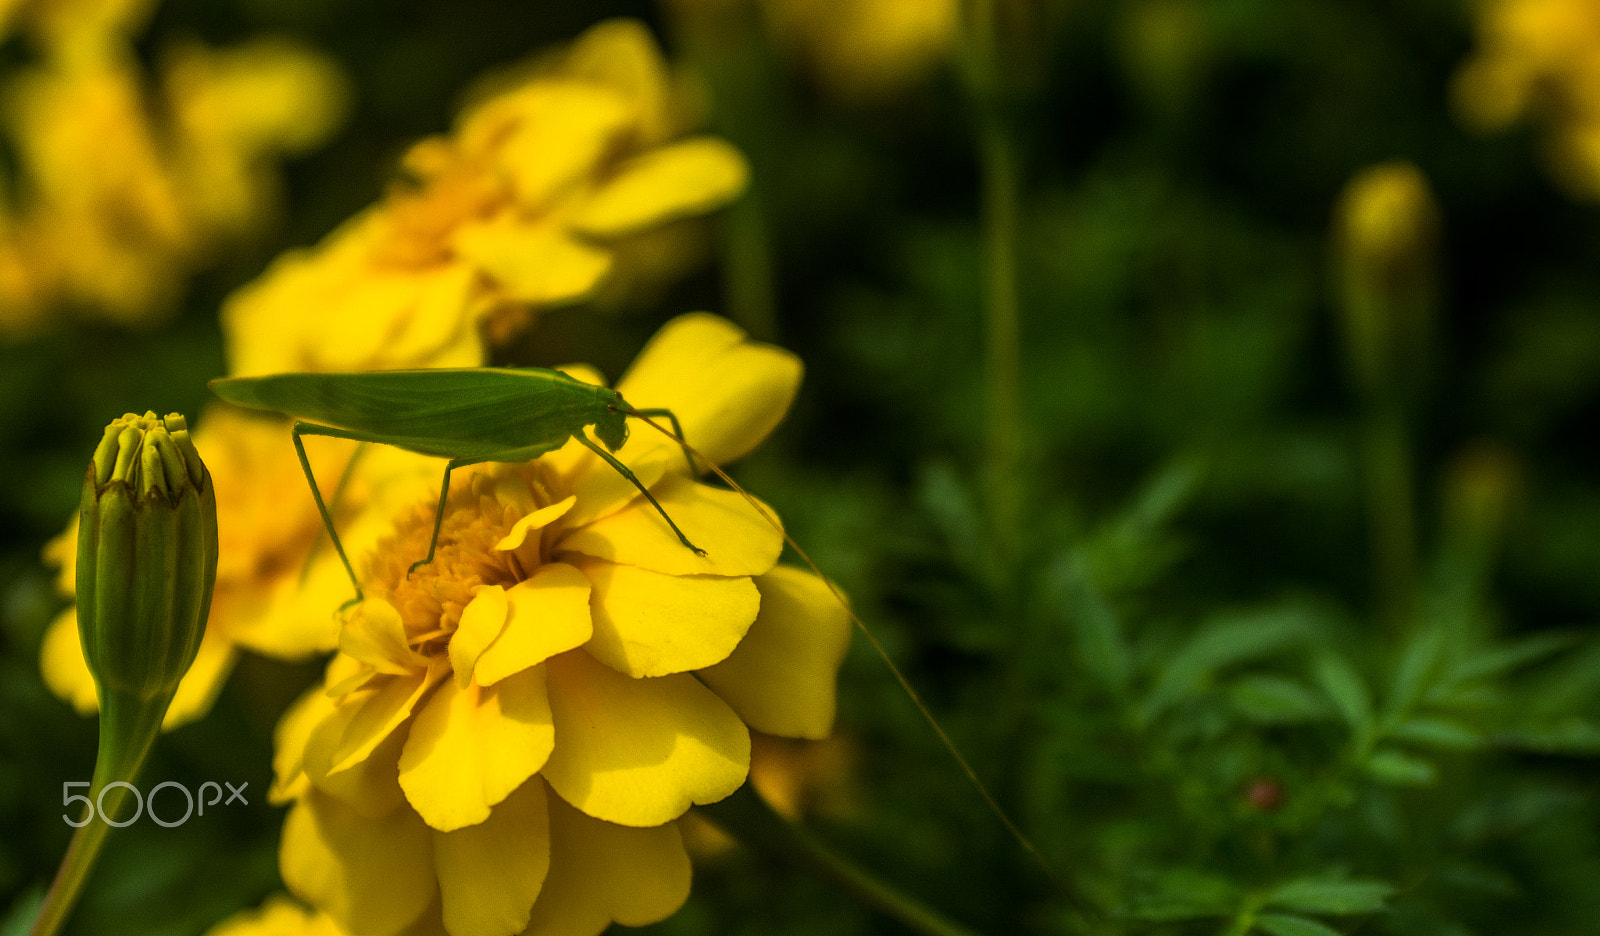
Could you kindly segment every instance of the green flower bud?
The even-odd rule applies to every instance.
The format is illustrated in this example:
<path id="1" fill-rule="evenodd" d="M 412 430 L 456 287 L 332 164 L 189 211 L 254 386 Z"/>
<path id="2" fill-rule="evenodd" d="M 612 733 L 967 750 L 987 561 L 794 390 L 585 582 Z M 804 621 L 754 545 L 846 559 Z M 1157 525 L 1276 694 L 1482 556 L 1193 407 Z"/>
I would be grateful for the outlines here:
<path id="1" fill-rule="evenodd" d="M 143 416 L 128 414 L 108 425 L 86 473 L 80 505 L 76 588 L 79 632 L 86 662 L 96 682 L 101 705 L 101 760 L 95 773 L 122 779 L 138 767 L 199 647 L 209 611 L 218 557 L 216 506 L 211 479 L 194 446 L 183 417 L 175 413 L 159 419 L 149 411 Z"/>
<path id="2" fill-rule="evenodd" d="M 1335 212 L 1333 242 L 1342 316 L 1350 367 L 1355 384 L 1365 393 L 1379 395 L 1413 390 L 1424 370 L 1437 296 L 1437 249 L 1440 225 L 1439 212 L 1427 179 L 1415 165 L 1405 161 L 1392 161 L 1364 169 L 1348 182 Z"/>

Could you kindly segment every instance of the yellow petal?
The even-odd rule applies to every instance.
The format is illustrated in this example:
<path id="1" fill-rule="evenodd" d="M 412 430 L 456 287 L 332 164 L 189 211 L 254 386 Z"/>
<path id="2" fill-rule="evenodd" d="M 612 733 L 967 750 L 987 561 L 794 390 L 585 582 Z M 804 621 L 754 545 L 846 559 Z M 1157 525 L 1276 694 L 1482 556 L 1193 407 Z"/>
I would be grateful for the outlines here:
<path id="1" fill-rule="evenodd" d="M 691 865 L 676 823 L 641 829 L 623 827 L 590 818 L 555 797 L 549 798 L 552 867 L 523 936 L 596 936 L 612 921 L 628 926 L 642 926 L 665 919 L 680 909 L 690 891 Z"/>
<path id="2" fill-rule="evenodd" d="M 392 338 L 381 347 L 382 362 L 427 363 L 431 366 L 449 366 L 439 359 L 464 337 L 475 338 L 476 329 L 472 327 L 471 316 L 481 288 L 477 270 L 470 263 L 456 262 L 411 275 L 404 315 L 396 321 Z M 481 351 L 474 355 L 474 363 L 481 363 Z"/>
<path id="3" fill-rule="evenodd" d="M 577 501 L 577 496 L 569 496 L 561 501 L 534 511 L 516 522 L 510 532 L 496 544 L 495 549 L 502 551 L 515 550 L 522 545 L 530 531 L 539 530 L 567 514 Z"/>
<path id="4" fill-rule="evenodd" d="M 364 818 L 313 790 L 291 809 L 285 822 L 280 849 L 280 869 L 284 882 L 295 895 L 328 913 L 346 932 L 392 936 L 414 922 L 432 903 L 437 891 L 430 831 L 411 810 L 397 809 L 382 819 Z"/>
<path id="5" fill-rule="evenodd" d="M 705 804 L 725 798 L 744 782 L 749 762 L 749 735 L 743 723 L 723 702 L 687 673 L 640 680 L 624 677 L 579 650 L 548 661 L 550 701 L 558 743 L 543 771 L 544 778 L 568 802 L 593 817 L 630 826 L 654 826 L 675 818 L 694 804 Z"/>
<path id="6" fill-rule="evenodd" d="M 427 660 L 410 648 L 403 621 L 397 609 L 383 599 L 367 599 L 353 609 L 344 622 L 339 639 L 340 651 L 381 673 L 399 675 L 411 674 L 427 666 Z"/>
<path id="7" fill-rule="evenodd" d="M 57 571 L 55 579 L 56 588 L 59 594 L 68 597 L 75 595 L 78 519 L 73 517 L 64 531 L 48 541 L 41 550 L 41 559 L 45 565 L 55 567 Z"/>
<path id="8" fill-rule="evenodd" d="M 67 607 L 49 625 L 41 647 L 41 674 L 45 683 L 56 696 L 71 704 L 79 715 L 92 715 L 98 711 L 97 691 L 83 654 L 74 607 Z"/>
<path id="9" fill-rule="evenodd" d="M 472 681 L 473 669 L 482 652 L 498 637 L 506 622 L 509 612 L 505 589 L 497 584 L 480 587 L 461 613 L 457 629 L 451 637 L 448 649 L 448 655 L 457 687 L 464 688 Z"/>
<path id="10" fill-rule="evenodd" d="M 385 677 L 373 692 L 358 703 L 350 722 L 343 732 L 328 772 L 333 773 L 349 769 L 363 760 L 407 718 L 423 695 L 447 674 L 448 667 L 440 665 L 421 673 Z"/>
<path id="11" fill-rule="evenodd" d="M 662 507 L 693 544 L 706 552 L 702 557 L 684 546 L 654 507 L 640 497 L 627 508 L 567 534 L 558 541 L 557 550 L 568 550 L 621 564 L 633 565 L 671 575 L 707 574 L 729 576 L 745 576 L 765 573 L 775 565 L 783 544 L 781 533 L 737 492 L 712 487 L 680 477 L 667 477 L 651 491 Z"/>
<path id="12" fill-rule="evenodd" d="M 582 459 L 574 459 L 570 487 L 576 500 L 575 508 L 565 518 L 567 528 L 579 527 L 619 511 L 640 496 L 639 488 L 619 472 L 593 455 L 591 451 L 582 449 Z M 658 450 L 642 449 L 623 461 L 645 489 L 651 489 L 667 474 L 672 464 L 671 453 Z M 645 427 L 641 431 L 652 431 Z"/>
<path id="13" fill-rule="evenodd" d="M 742 192 L 748 183 L 749 169 L 740 152 L 721 139 L 700 137 L 652 149 L 619 167 L 616 175 L 590 198 L 573 220 L 576 231 L 599 238 L 614 238 L 677 219 L 699 215 L 721 207 Z"/>
<path id="14" fill-rule="evenodd" d="M 474 265 L 498 285 L 512 299 L 542 305 L 551 305 L 575 301 L 588 295 L 603 280 L 613 262 L 609 252 L 574 239 L 555 226 L 524 224 L 510 217 L 492 223 L 464 226 L 454 237 L 454 247 L 460 256 Z"/>
<path id="15" fill-rule="evenodd" d="M 83 656 L 75 609 L 69 607 L 56 617 L 49 626 L 41 647 L 41 676 L 53 693 L 71 704 L 80 715 L 89 715 L 98 711 L 97 692 L 92 675 Z M 203 637 L 194 662 L 181 681 L 163 722 L 163 729 L 168 731 L 199 718 L 209 712 L 237 658 L 237 652 L 223 630 L 210 627 Z"/>
<path id="16" fill-rule="evenodd" d="M 784 417 L 798 388 L 803 369 L 798 357 L 778 347 L 748 341 L 743 331 L 730 322 L 707 313 L 696 313 L 677 317 L 662 327 L 641 352 L 616 387 L 635 408 L 670 408 L 680 420 L 686 439 L 712 461 L 722 464 L 738 458 L 758 445 Z M 673 443 L 647 428 L 633 433 L 619 456 L 634 446 L 673 447 Z"/>
<path id="17" fill-rule="evenodd" d="M 461 147 L 468 153 L 493 151 L 493 157 L 513 185 L 519 205 L 539 209 L 580 182 L 587 180 L 626 130 L 631 119 L 631 109 L 621 95 L 604 88 L 572 82 L 542 80 L 486 102 L 466 118 L 458 135 Z"/>
<path id="18" fill-rule="evenodd" d="M 307 782 L 304 772 L 305 750 L 315 728 L 325 720 L 333 716 L 336 708 L 335 703 L 318 687 L 314 686 L 293 703 L 280 719 L 274 733 L 273 782 L 268 794 L 268 801 L 274 805 L 282 805 L 297 797 L 305 790 Z"/>
<path id="19" fill-rule="evenodd" d="M 431 828 L 446 832 L 483 822 L 495 806 L 544 765 L 554 745 L 554 732 L 543 667 L 534 667 L 513 675 L 486 689 L 473 684 L 463 689 L 448 681 L 440 687 L 412 724 L 399 765 L 399 785 L 414 808 Z"/>
<path id="20" fill-rule="evenodd" d="M 205 936 L 345 936 L 331 919 L 317 911 L 303 908 L 284 895 L 275 894 L 267 898 L 260 908 L 242 911 L 230 917 L 206 932 Z"/>
<path id="21" fill-rule="evenodd" d="M 398 762 L 405 739 L 404 732 L 391 732 L 379 741 L 363 757 L 337 772 L 331 772 L 341 743 L 351 724 L 362 711 L 361 701 L 376 692 L 372 690 L 345 700 L 327 699 L 332 709 L 320 721 L 310 727 L 301 761 L 305 782 L 321 793 L 336 799 L 342 807 L 369 818 L 381 818 L 403 804 L 404 799 L 396 782 Z"/>
<path id="22" fill-rule="evenodd" d="M 486 821 L 454 831 L 433 833 L 434 859 L 442 899 L 444 924 L 451 936 L 510 936 L 523 930 L 550 866 L 549 824 L 544 783 L 536 779 L 521 786 L 496 807 Z"/>
<path id="23" fill-rule="evenodd" d="M 754 583 L 748 577 L 674 576 L 603 561 L 585 560 L 577 564 L 594 587 L 591 600 L 594 634 L 584 650 L 614 669 L 632 677 L 652 677 L 698 669 L 726 659 L 754 622 L 762 599 Z"/>
<path id="24" fill-rule="evenodd" d="M 761 594 L 760 612 L 745 638 L 726 660 L 699 673 L 701 679 L 726 701 L 751 728 L 771 734 L 814 739 L 825 738 L 831 731 L 835 710 L 836 678 L 849 644 L 852 621 L 824 581 L 811 573 L 781 565 L 755 580 Z"/>
<path id="25" fill-rule="evenodd" d="M 238 657 L 237 648 L 221 628 L 207 628 L 189 670 L 184 674 L 163 721 L 163 730 L 168 731 L 200 718 L 209 712 L 228 677 Z"/>
<path id="26" fill-rule="evenodd" d="M 509 618 L 499 637 L 478 657 L 473 676 L 480 685 L 488 686 L 586 642 L 592 635 L 589 600 L 590 583 L 580 571 L 564 563 L 552 563 L 541 567 L 535 575 L 507 591 Z"/>
<path id="27" fill-rule="evenodd" d="M 637 138 L 643 145 L 653 145 L 668 135 L 670 80 L 667 64 L 649 28 L 636 19 L 619 17 L 598 23 L 573 40 L 559 69 L 561 75 L 614 90 L 632 105 L 638 123 Z"/>

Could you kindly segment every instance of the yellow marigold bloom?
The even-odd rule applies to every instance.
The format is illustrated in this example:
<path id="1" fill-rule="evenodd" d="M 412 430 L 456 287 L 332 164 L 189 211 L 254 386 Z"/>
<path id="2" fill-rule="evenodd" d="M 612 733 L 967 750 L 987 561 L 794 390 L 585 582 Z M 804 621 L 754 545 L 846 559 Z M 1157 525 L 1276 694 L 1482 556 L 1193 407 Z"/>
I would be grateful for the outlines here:
<path id="1" fill-rule="evenodd" d="M 820 740 L 797 740 L 756 733 L 752 735 L 751 785 L 774 810 L 792 821 L 800 821 L 805 815 L 818 813 L 836 818 L 848 817 L 859 810 L 859 791 L 855 788 L 856 750 L 848 739 L 836 736 Z"/>
<path id="2" fill-rule="evenodd" d="M 1559 180 L 1577 197 L 1600 198 L 1600 7 L 1589 0 L 1488 0 L 1482 4 L 1478 18 L 1479 50 L 1457 75 L 1452 93 L 1457 114 L 1466 125 L 1485 132 L 1501 130 L 1532 115 L 1545 121 L 1550 159 Z"/>
<path id="3" fill-rule="evenodd" d="M 494 90 L 465 111 L 451 134 L 419 141 L 403 158 L 403 176 L 384 200 L 339 228 L 313 249 L 289 253 L 224 304 L 224 321 L 232 374 L 241 376 L 295 370 L 360 370 L 412 366 L 477 365 L 485 359 L 480 326 L 502 335 L 516 328 L 529 311 L 588 298 L 615 270 L 618 246 L 674 220 L 701 215 L 726 203 L 743 190 L 748 172 L 742 156 L 724 141 L 708 137 L 669 140 L 674 130 L 666 63 L 643 24 L 616 19 L 596 26 L 577 39 L 570 50 Z"/>
<path id="4" fill-rule="evenodd" d="M 23 11 L 28 33 L 40 48 L 39 62 L 6 78 L 3 128 L 16 152 L 19 196 L 0 231 L 0 329 L 20 332 L 60 308 L 82 309 L 123 324 L 146 324 L 172 309 L 188 274 L 210 260 L 220 243 L 245 237 L 268 218 L 277 196 L 272 161 L 303 151 L 323 140 L 342 116 L 345 90 L 338 72 L 321 56 L 285 44 L 261 41 L 223 52 L 186 45 L 170 54 L 159 88 L 150 88 L 125 29 L 142 20 L 149 4 L 92 2 L 32 4 Z"/>
<path id="5" fill-rule="evenodd" d="M 334 649 L 339 635 L 325 604 L 316 603 L 313 592 L 337 585 L 348 587 L 343 568 L 330 547 L 288 436 L 288 423 L 246 415 L 221 407 L 206 411 L 195 433 L 196 445 L 203 450 L 216 488 L 220 552 L 209 622 L 196 659 L 180 685 L 164 724 L 169 729 L 206 714 L 230 672 L 241 648 L 284 659 L 295 659 Z M 432 461 L 391 450 L 374 450 L 364 454 L 346 489 L 345 504 L 351 508 L 410 500 L 437 481 Z M 84 715 L 94 713 L 99 703 L 77 634 L 76 610 L 69 607 L 49 626 L 41 649 L 41 671 L 48 687 Z M 354 448 L 343 441 L 318 439 L 307 443 L 321 486 L 333 490 Z M 59 567 L 58 588 L 65 596 L 75 593 L 77 521 L 45 547 L 46 562 Z M 357 519 L 341 536 L 370 546 L 383 529 Z M 320 537 L 321 545 L 308 570 L 305 561 Z"/>
<path id="6" fill-rule="evenodd" d="M 959 0 L 764 0 L 769 22 L 778 39 L 802 56 L 827 88 L 847 100 L 870 100 L 894 97 L 922 81 L 950 56 L 959 34 Z M 695 0 L 679 0 L 687 5 Z"/>
<path id="7" fill-rule="evenodd" d="M 162 84 L 172 124 L 172 168 L 195 224 L 207 231 L 241 232 L 273 215 L 280 202 L 280 181 L 274 169 L 277 158 L 302 155 L 322 144 L 343 121 L 349 96 L 344 77 L 330 60 L 299 46 L 276 39 L 261 39 L 220 51 L 189 42 L 175 47 L 165 59 Z"/>
<path id="8" fill-rule="evenodd" d="M 194 238 L 173 180 L 166 171 L 142 102 L 139 75 L 130 57 L 111 57 L 70 69 L 46 65 L 15 78 L 5 114 L 6 127 L 16 146 L 27 183 L 15 234 L 25 244 L 51 304 L 64 303 L 98 309 L 115 321 L 136 322 L 173 300 L 179 281 L 169 262 L 184 256 Z"/>
<path id="9" fill-rule="evenodd" d="M 266 900 L 260 908 L 238 913 L 208 930 L 205 936 L 347 936 L 326 914 L 302 908 L 283 895 L 274 895 Z"/>
<path id="10" fill-rule="evenodd" d="M 676 821 L 693 805 L 721 800 L 746 781 L 751 729 L 819 739 L 832 727 L 835 677 L 849 638 L 849 619 L 821 579 L 777 563 L 782 537 L 738 494 L 701 483 L 689 474 L 681 450 L 655 433 L 638 430 L 618 453 L 706 556 L 687 550 L 631 485 L 577 442 L 530 463 L 463 469 L 452 488 L 434 562 L 406 574 L 428 546 L 435 503 L 422 497 L 367 558 L 362 581 L 368 600 L 346 613 L 325 689 L 312 690 L 278 726 L 273 799 L 292 802 L 279 853 L 283 878 L 292 891 L 348 929 L 378 935 L 443 930 L 453 936 L 510 936 L 515 933 L 593 936 L 612 922 L 640 925 L 670 916 L 686 898 L 691 870 Z M 781 349 L 748 342 L 737 327 L 710 315 L 690 315 L 666 325 L 617 387 L 634 406 L 673 408 L 689 438 L 712 460 L 728 461 L 752 449 L 781 419 L 799 383 L 800 363 Z M 348 586 L 325 595 L 330 606 L 348 594 Z"/>

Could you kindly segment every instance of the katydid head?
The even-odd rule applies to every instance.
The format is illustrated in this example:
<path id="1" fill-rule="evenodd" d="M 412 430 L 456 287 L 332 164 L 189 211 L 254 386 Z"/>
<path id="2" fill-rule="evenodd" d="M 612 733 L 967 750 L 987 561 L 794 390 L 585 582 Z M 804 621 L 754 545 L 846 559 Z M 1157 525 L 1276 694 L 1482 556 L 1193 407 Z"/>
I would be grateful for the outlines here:
<path id="1" fill-rule="evenodd" d="M 611 451 L 616 451 L 627 441 L 629 431 L 626 421 L 626 412 L 632 409 L 624 400 L 620 393 L 612 389 L 600 387 L 596 388 L 598 405 L 594 427 L 594 435 Z"/>

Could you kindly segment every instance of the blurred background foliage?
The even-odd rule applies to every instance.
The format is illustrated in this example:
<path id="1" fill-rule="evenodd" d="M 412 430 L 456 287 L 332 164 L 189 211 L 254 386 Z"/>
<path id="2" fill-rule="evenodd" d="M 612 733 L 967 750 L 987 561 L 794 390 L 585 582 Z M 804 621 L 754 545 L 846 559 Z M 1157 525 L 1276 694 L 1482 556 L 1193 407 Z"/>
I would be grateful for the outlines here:
<path id="1" fill-rule="evenodd" d="M 151 323 L 110 322 L 82 302 L 64 302 L 0 343 L 0 910 L 19 933 L 67 842 L 59 785 L 90 775 L 95 729 L 41 684 L 38 642 L 60 604 L 38 552 L 73 510 L 85 460 L 106 421 L 127 410 L 198 412 L 223 364 L 218 305 L 287 247 L 310 244 L 381 194 L 407 144 L 446 128 L 477 77 L 616 14 L 644 19 L 697 90 L 709 124 L 751 160 L 753 188 L 718 219 L 707 264 L 670 288 L 550 311 L 499 359 L 544 366 L 582 358 L 615 375 L 661 321 L 705 307 L 799 353 L 809 369 L 800 400 L 778 437 L 737 469 L 845 590 L 1066 885 L 1048 882 L 1000 826 L 860 641 L 842 676 L 838 747 L 828 756 L 793 755 L 786 782 L 809 827 L 839 851 L 974 930 L 993 933 L 1588 933 L 1600 911 L 1600 640 L 1600 210 L 1584 160 L 1587 72 L 1600 71 L 1600 8 L 1588 0 L 1477 4 L 1449 0 L 1001 0 L 993 53 L 958 44 L 960 10 L 938 0 L 610 0 L 576 3 L 165 0 L 129 42 L 151 75 L 177 42 L 227 48 L 269 34 L 321 52 L 343 72 L 348 114 L 318 150 L 287 154 L 278 204 L 222 249 L 189 255 Z M 192 935 L 280 887 L 275 866 L 280 812 L 265 806 L 273 721 L 316 669 L 246 657 L 210 716 L 167 737 L 145 776 L 250 783 L 252 803 L 170 830 L 142 823 L 115 837 L 71 932 Z M 689 905 L 653 933 L 896 933 L 904 928 L 773 853 L 706 846 Z M 997 460 L 985 309 L 994 301 L 985 245 L 985 134 L 999 134 L 1016 175 L 1015 260 L 1021 355 L 1016 452 Z M 1351 268 L 1353 178 L 1399 159 L 1423 206 L 1378 208 L 1379 227 L 1433 217 L 1372 284 Z M 43 53 L 20 27 L 0 47 L 6 69 L 25 69 Z M 28 186 L 15 130 L 5 146 L 11 205 Z"/>

